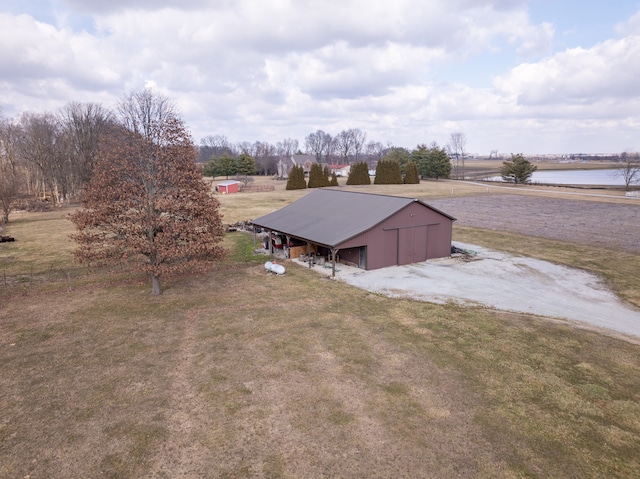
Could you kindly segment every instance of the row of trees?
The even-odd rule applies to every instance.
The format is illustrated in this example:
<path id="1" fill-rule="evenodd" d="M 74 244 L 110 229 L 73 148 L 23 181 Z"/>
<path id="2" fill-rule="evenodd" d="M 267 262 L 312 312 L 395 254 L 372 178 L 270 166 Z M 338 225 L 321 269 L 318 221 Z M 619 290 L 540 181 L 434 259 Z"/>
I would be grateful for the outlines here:
<path id="1" fill-rule="evenodd" d="M 239 158 L 250 156 L 254 161 L 255 175 L 273 175 L 277 173 L 278 161 L 287 160 L 298 153 L 312 155 L 317 163 L 326 164 L 336 163 L 341 164 L 352 164 L 361 161 L 367 162 L 370 169 L 381 159 L 400 152 L 400 157 L 411 154 L 408 150 L 372 140 L 367 141 L 367 133 L 357 128 L 351 128 L 333 135 L 320 129 L 307 135 L 302 146 L 296 139 L 288 138 L 274 144 L 258 141 L 252 143 L 244 141 L 235 143 L 230 141 L 223 135 L 209 135 L 202 139 L 200 144 L 198 161 L 207 165 L 206 174 L 210 176 L 229 176 L 246 174 L 237 166 Z M 449 143 L 442 150 L 451 160 L 450 174 L 455 178 L 464 178 L 464 162 L 466 155 L 466 134 L 457 132 L 451 135 Z"/>
<path id="2" fill-rule="evenodd" d="M 99 104 L 74 102 L 53 113 L 25 113 L 18 118 L 11 120 L 0 118 L 0 221 L 7 222 L 11 208 L 15 206 L 17 197 L 36 205 L 38 200 L 45 200 L 37 206 L 56 205 L 78 196 L 91 176 L 101 138 L 105 131 L 117 121 L 117 113 Z M 272 175 L 277 173 L 279 161 L 304 151 L 321 163 L 338 163 L 347 164 L 364 161 L 372 168 L 380 159 L 402 152 L 400 159 L 410 153 L 406 150 L 367 139 L 367 133 L 353 127 L 333 135 L 319 129 L 306 136 L 302 146 L 296 139 L 286 138 L 274 144 L 260 141 L 232 143 L 223 135 L 210 135 L 202 139 L 198 151 L 198 161 L 206 164 L 205 174 L 212 176 L 238 176 L 248 181 L 250 174 Z"/>
<path id="3" fill-rule="evenodd" d="M 3 214 L 1 219 L 6 222 L 13 203 L 20 196 L 33 199 L 45 199 L 54 205 L 77 195 L 92 175 L 101 138 L 106 131 L 114 124 L 114 115 L 108 110 L 97 104 L 70 103 L 56 113 L 45 113 L 39 114 L 25 113 L 16 122 L 0 118 L 0 204 Z"/>
<path id="4" fill-rule="evenodd" d="M 444 150 L 434 144 L 429 148 L 421 144 L 411 153 L 401 148 L 392 149 L 387 155 L 378 161 L 376 166 L 374 184 L 419 184 L 421 176 L 436 179 L 449 177 L 451 165 L 449 158 Z M 298 189 L 331 186 L 339 186 L 334 172 L 329 180 L 329 167 L 316 162 L 311 165 L 308 184 L 307 184 L 303 167 L 296 164 L 290 171 L 286 189 Z M 367 185 L 371 184 L 369 165 L 363 161 L 352 163 L 347 180 L 347 185 Z"/>
<path id="5" fill-rule="evenodd" d="M 224 135 L 209 135 L 201 140 L 199 156 L 199 161 L 207 165 L 206 173 L 211 176 L 230 176 L 243 173 L 234 171 L 234 165 L 241 156 L 250 156 L 254 161 L 255 174 L 264 175 L 273 175 L 277 173 L 278 162 L 282 160 L 288 161 L 293 155 L 300 154 L 313 155 L 317 163 L 338 163 L 347 164 L 363 160 L 370 163 L 382 158 L 389 147 L 375 141 L 366 142 L 367 134 L 359 129 L 348 129 L 340 132 L 334 136 L 322 130 L 315 131 L 305 137 L 304 145 L 300 145 L 297 139 L 287 138 L 274 144 L 260 141 L 231 143 Z"/>

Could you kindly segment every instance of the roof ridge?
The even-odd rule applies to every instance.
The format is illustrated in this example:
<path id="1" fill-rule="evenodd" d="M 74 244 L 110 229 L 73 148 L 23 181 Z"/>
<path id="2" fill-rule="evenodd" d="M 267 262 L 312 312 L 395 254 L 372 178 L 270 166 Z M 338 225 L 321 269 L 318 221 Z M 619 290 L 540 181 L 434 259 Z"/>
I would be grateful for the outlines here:
<path id="1" fill-rule="evenodd" d="M 363 195 L 394 198 L 403 199 L 407 199 L 415 201 L 419 201 L 418 198 L 406 196 L 402 196 L 386 194 L 365 192 L 353 191 L 346 190 L 346 191 L 330 188 L 321 188 L 315 191 L 329 191 L 341 193 L 347 193 Z"/>

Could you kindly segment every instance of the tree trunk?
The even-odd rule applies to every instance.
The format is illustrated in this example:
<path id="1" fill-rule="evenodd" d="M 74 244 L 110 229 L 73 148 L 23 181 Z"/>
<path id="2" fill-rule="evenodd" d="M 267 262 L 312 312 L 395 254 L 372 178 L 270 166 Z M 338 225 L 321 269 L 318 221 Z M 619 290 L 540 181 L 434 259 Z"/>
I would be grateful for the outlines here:
<path id="1" fill-rule="evenodd" d="M 152 274 L 152 295 L 161 295 L 162 293 L 160 282 L 160 279 L 158 275 Z"/>

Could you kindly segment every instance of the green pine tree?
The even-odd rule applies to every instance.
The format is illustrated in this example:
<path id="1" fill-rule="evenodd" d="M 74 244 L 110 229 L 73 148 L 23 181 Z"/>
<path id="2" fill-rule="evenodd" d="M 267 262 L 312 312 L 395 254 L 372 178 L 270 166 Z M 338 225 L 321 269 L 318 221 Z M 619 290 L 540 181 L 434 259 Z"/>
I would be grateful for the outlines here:
<path id="1" fill-rule="evenodd" d="M 423 178 L 432 178 L 436 179 L 443 178 L 449 178 L 451 170 L 451 161 L 444 148 L 440 148 L 435 144 L 428 148 L 423 144 L 418 146 L 411 153 L 413 161 L 417 164 L 419 172 Z"/>
<path id="2" fill-rule="evenodd" d="M 368 172 L 368 166 L 366 162 L 358 162 L 351 165 L 350 172 L 347 181 L 347 185 L 370 185 L 371 181 Z"/>
<path id="3" fill-rule="evenodd" d="M 286 186 L 286 190 L 290 190 L 303 189 L 307 188 L 307 186 L 304 175 L 304 168 L 300 165 L 294 165 L 290 171 Z"/>
<path id="4" fill-rule="evenodd" d="M 329 186 L 339 186 L 339 184 L 335 173 L 334 171 L 331 175 L 331 179 L 329 183 Z"/>
<path id="5" fill-rule="evenodd" d="M 374 184 L 402 184 L 402 180 L 401 167 L 399 161 L 388 159 L 382 159 L 377 163 L 376 174 Z"/>
<path id="6" fill-rule="evenodd" d="M 311 168 L 309 173 L 308 188 L 316 188 L 325 186 L 326 181 L 323 175 L 323 171 L 322 166 L 316 162 L 311 165 Z"/>
<path id="7" fill-rule="evenodd" d="M 418 168 L 416 163 L 412 159 L 407 163 L 406 170 L 404 181 L 405 184 L 420 184 L 420 178 Z"/>
<path id="8" fill-rule="evenodd" d="M 505 161 L 500 169 L 500 173 L 504 181 L 511 182 L 518 184 L 522 184 L 530 182 L 530 179 L 533 172 L 537 170 L 537 166 L 533 165 L 521 154 L 513 155 L 512 153 L 510 161 Z"/>

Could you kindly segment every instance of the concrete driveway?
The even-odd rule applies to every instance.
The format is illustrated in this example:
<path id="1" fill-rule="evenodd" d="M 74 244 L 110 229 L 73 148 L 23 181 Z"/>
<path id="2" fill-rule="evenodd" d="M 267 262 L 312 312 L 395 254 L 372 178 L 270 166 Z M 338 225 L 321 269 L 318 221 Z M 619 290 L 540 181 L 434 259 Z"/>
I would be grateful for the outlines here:
<path id="1" fill-rule="evenodd" d="M 476 252 L 471 261 L 465 261 L 461 258 L 447 258 L 410 265 L 391 267 L 370 271 L 340 266 L 337 279 L 366 290 L 394 297 L 404 297 L 435 303 L 444 303 L 451 301 L 464 305 L 479 305 L 501 310 L 519 312 L 576 321 L 640 338 L 640 312 L 621 302 L 603 283 L 599 278 L 586 272 L 527 257 L 518 257 L 477 246 L 455 242 L 455 246 Z"/>

